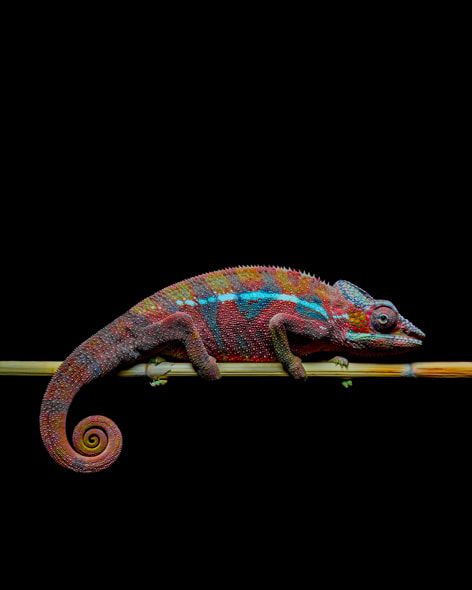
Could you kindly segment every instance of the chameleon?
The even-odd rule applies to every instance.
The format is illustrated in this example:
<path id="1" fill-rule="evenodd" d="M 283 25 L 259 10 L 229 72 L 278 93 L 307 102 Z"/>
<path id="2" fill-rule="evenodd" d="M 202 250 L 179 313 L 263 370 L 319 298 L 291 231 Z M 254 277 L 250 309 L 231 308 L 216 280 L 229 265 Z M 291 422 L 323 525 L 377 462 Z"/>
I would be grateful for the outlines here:
<path id="1" fill-rule="evenodd" d="M 191 362 L 198 375 L 212 382 L 220 377 L 217 362 L 280 362 L 287 373 L 295 379 L 303 381 L 307 377 L 300 357 L 311 353 L 322 352 L 372 356 L 406 351 L 421 346 L 425 334 L 400 314 L 391 301 L 375 299 L 365 291 L 346 280 L 340 280 L 331 285 L 308 273 L 280 267 L 264 266 L 240 266 L 202 274 L 164 288 L 140 302 L 79 345 L 62 363 L 51 379 L 42 401 L 40 413 L 40 431 L 45 448 L 57 463 L 76 472 L 88 473 L 104 470 L 117 460 L 122 447 L 122 435 L 115 422 L 103 416 L 92 416 L 84 419 L 74 428 L 71 446 L 66 433 L 67 412 L 75 396 L 84 386 L 126 365 L 159 355 Z M 336 356 L 333 360 L 347 366 L 348 362 L 343 356 Z"/>

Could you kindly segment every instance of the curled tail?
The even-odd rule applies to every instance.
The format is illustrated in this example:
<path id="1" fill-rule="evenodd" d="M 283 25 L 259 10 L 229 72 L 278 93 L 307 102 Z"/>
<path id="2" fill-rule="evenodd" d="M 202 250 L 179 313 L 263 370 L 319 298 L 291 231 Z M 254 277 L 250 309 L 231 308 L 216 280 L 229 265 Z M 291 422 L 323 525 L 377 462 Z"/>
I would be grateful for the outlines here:
<path id="1" fill-rule="evenodd" d="M 40 417 L 40 429 L 43 442 L 50 455 L 59 464 L 74 471 L 86 473 L 100 471 L 110 466 L 119 456 L 122 446 L 122 436 L 120 430 L 112 420 L 102 416 L 91 416 L 83 420 L 75 427 L 72 438 L 73 446 L 69 443 L 66 433 L 66 422 L 68 410 L 75 396 L 83 386 L 115 369 L 123 359 L 114 354 L 110 354 L 110 347 L 101 334 L 97 333 L 72 353 L 62 364 L 52 378 L 42 401 Z"/>

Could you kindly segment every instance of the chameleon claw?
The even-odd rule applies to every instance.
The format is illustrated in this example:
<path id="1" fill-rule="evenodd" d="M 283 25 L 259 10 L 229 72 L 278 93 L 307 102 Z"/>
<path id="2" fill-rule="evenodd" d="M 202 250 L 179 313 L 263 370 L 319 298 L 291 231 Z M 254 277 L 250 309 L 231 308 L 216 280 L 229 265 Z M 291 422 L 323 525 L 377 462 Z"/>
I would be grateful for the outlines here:
<path id="1" fill-rule="evenodd" d="M 352 380 L 343 380 L 341 383 L 343 387 L 347 389 L 348 388 L 352 386 Z"/>
<path id="2" fill-rule="evenodd" d="M 156 366 L 166 360 L 162 357 L 156 356 L 157 357 L 152 357 L 148 359 L 148 363 L 152 363 L 155 367 Z"/>
<path id="3" fill-rule="evenodd" d="M 154 379 L 149 382 L 151 387 L 155 387 L 160 386 L 167 384 L 168 380 L 166 379 Z"/>
<path id="4" fill-rule="evenodd" d="M 335 356 L 329 361 L 327 361 L 336 365 L 347 369 L 349 365 L 349 361 L 345 358 L 340 356 Z"/>
<path id="5" fill-rule="evenodd" d="M 161 386 L 167 384 L 168 380 L 164 378 L 158 377 L 154 377 L 148 373 L 148 369 L 151 364 L 157 367 L 157 366 L 166 362 L 164 358 L 160 357 L 153 357 L 148 360 L 146 367 L 145 374 L 149 379 L 149 384 L 153 387 Z M 168 371 L 168 369 L 162 372 L 163 377 Z"/>

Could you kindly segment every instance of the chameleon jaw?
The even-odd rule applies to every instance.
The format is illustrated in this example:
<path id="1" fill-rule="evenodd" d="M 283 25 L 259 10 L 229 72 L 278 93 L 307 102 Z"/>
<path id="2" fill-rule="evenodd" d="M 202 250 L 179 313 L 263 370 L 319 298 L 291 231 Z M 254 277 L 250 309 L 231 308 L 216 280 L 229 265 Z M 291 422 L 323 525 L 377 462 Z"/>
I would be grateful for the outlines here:
<path id="1" fill-rule="evenodd" d="M 347 339 L 351 344 L 356 344 L 363 349 L 375 348 L 378 344 L 382 345 L 378 348 L 384 349 L 389 352 L 396 348 L 403 349 L 408 348 L 416 348 L 422 346 L 422 341 L 418 338 L 402 333 L 403 334 L 383 334 L 361 333 L 349 331 L 347 335 Z M 420 336 L 419 331 L 416 335 Z"/>

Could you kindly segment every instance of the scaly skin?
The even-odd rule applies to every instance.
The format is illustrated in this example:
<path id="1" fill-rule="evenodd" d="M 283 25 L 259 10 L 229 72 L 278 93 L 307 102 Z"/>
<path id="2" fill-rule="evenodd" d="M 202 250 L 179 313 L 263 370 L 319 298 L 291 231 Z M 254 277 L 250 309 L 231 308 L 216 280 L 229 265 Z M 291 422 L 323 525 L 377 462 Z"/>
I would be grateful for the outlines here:
<path id="1" fill-rule="evenodd" d="M 200 376 L 211 381 L 220 378 L 216 361 L 281 362 L 289 374 L 298 380 L 306 377 L 300 356 L 319 351 L 332 351 L 364 355 L 389 354 L 419 347 L 424 334 L 399 314 L 391 302 L 375 299 L 348 281 L 340 281 L 331 286 L 308 274 L 282 268 L 257 266 L 227 269 L 198 276 L 163 289 L 138 304 L 87 340 L 69 355 L 52 378 L 42 403 L 40 421 L 41 434 L 47 450 L 58 463 L 74 471 L 93 472 L 107 468 L 118 458 L 123 440 L 118 427 L 110 420 L 101 416 L 92 416 L 82 421 L 73 432 L 74 449 L 67 439 L 65 426 L 68 409 L 77 392 L 85 385 L 115 370 L 125 363 L 133 363 L 157 353 L 191 361 Z M 342 357 L 336 357 L 336 362 L 347 363 Z"/>

